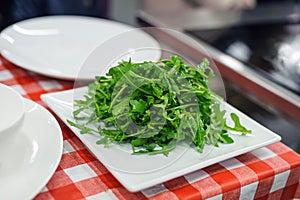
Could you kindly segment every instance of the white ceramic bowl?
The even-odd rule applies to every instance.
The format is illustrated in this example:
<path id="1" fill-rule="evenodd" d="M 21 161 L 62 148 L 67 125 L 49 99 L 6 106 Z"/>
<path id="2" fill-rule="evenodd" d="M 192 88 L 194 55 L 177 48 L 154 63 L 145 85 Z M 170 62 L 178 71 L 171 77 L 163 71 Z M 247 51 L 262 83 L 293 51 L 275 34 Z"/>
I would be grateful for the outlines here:
<path id="1" fill-rule="evenodd" d="M 3 146 L 7 146 L 10 141 L 9 141 L 15 134 L 21 126 L 24 118 L 24 103 L 23 98 L 18 92 L 13 89 L 12 88 L 0 83 L 0 150 L 1 150 Z"/>

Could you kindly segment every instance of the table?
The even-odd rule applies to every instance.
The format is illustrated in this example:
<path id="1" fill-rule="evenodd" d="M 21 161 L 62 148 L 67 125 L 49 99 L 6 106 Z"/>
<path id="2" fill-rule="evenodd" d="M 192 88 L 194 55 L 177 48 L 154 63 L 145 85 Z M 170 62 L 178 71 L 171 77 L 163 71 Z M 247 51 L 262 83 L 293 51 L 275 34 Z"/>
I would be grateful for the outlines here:
<path id="1" fill-rule="evenodd" d="M 57 118 L 62 130 L 64 141 L 63 153 L 62 158 L 58 167 L 54 174 L 43 190 L 35 197 L 36 200 L 47 199 L 149 199 L 153 200 L 158 199 L 257 199 L 285 199 L 300 198 L 300 156 L 285 145 L 279 142 L 213 165 L 153 187 L 136 193 L 131 193 L 124 188 L 112 175 L 89 151 L 73 133 L 69 128 L 65 126 L 61 120 Z M 0 82 L 10 86 L 17 90 L 25 97 L 47 107 L 40 99 L 41 94 L 69 89 L 73 88 L 73 81 L 68 81 L 56 80 L 27 71 L 16 66 L 0 56 Z"/>

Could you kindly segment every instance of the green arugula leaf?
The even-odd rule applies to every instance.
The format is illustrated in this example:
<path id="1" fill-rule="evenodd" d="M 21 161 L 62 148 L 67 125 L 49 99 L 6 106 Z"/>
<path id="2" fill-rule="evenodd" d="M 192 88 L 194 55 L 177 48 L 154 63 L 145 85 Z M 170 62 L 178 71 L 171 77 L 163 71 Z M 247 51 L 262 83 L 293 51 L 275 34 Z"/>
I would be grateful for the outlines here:
<path id="1" fill-rule="evenodd" d="M 100 132 L 91 128 L 90 128 L 85 125 L 81 124 L 77 124 L 69 120 L 66 121 L 70 124 L 70 125 L 75 127 L 79 129 L 81 134 L 84 134 L 92 132 L 97 133 L 101 134 L 100 133 Z"/>
<path id="2" fill-rule="evenodd" d="M 225 132 L 223 131 L 220 135 L 219 141 L 223 143 L 230 144 L 234 142 L 234 140 L 230 137 L 226 131 Z"/>
<path id="3" fill-rule="evenodd" d="M 242 133 L 242 135 L 250 134 L 253 131 L 249 130 L 242 125 L 241 125 L 239 117 L 234 113 L 232 113 L 230 114 L 232 121 L 233 119 L 234 125 L 234 127 L 231 127 L 226 124 L 224 124 L 224 129 L 238 132 Z"/>
<path id="4" fill-rule="evenodd" d="M 145 109 L 147 106 L 147 102 L 146 102 L 141 99 L 139 100 L 130 100 L 130 103 L 132 107 L 131 112 L 144 113 Z"/>

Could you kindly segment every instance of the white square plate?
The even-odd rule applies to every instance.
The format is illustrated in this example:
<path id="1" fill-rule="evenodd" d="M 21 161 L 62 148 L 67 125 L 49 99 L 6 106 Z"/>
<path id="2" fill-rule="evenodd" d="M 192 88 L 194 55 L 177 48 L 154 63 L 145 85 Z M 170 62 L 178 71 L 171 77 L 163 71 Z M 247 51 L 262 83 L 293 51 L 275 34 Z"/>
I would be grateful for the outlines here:
<path id="1" fill-rule="evenodd" d="M 64 91 L 60 92 L 45 94 L 41 96 L 42 100 L 52 109 L 86 146 L 107 168 L 120 182 L 125 188 L 131 192 L 136 192 L 197 170 L 219 162 L 276 142 L 280 141 L 281 137 L 264 127 L 242 113 L 225 102 L 221 103 L 222 108 L 226 110 L 228 115 L 232 112 L 236 113 L 245 127 L 252 130 L 252 134 L 248 136 L 243 136 L 235 134 L 230 135 L 236 141 L 232 144 L 220 144 L 219 148 L 207 145 L 202 154 L 191 148 L 185 148 L 180 145 L 166 157 L 163 155 L 147 156 L 149 155 L 131 155 L 131 150 L 129 146 L 122 146 L 114 144 L 106 148 L 101 145 L 97 145 L 96 142 L 101 137 L 93 134 L 80 134 L 79 130 L 71 126 L 67 123 L 67 119 L 75 121 L 72 114 L 73 110 L 73 104 L 74 100 L 83 95 L 87 88 L 85 87 L 72 90 Z M 144 171 L 140 168 L 143 166 L 146 167 Z M 131 172 L 127 167 L 131 166 Z M 154 170 L 150 170 L 152 165 Z"/>

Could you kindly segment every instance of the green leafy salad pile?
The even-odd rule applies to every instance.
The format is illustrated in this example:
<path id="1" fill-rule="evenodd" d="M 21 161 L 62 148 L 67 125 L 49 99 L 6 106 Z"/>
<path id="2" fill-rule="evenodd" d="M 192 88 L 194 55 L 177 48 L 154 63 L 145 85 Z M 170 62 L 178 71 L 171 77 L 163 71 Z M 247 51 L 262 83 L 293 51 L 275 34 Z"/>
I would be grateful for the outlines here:
<path id="1" fill-rule="evenodd" d="M 229 136 L 228 131 L 234 131 L 239 132 L 244 135 L 252 132 L 240 124 L 239 116 L 231 112 L 230 116 L 235 125 L 231 126 L 226 124 L 225 111 L 220 109 L 220 97 L 213 92 L 208 87 L 209 79 L 215 75 L 207 59 L 203 59 L 197 67 L 186 65 L 179 56 L 171 56 L 169 60 L 161 60 L 158 62 L 151 62 L 133 63 L 130 61 L 122 61 L 118 65 L 111 68 L 105 76 L 98 76 L 95 81 L 88 86 L 88 90 L 84 96 L 84 100 L 75 100 L 76 111 L 74 113 L 75 122 L 68 120 L 69 124 L 79 129 L 82 134 L 91 132 L 99 134 L 101 136 L 97 143 L 107 146 L 112 143 L 130 143 L 132 147 L 132 154 L 163 154 L 167 156 L 169 152 L 173 150 L 179 142 L 188 142 L 200 152 L 202 152 L 205 144 L 217 146 L 220 143 L 234 143 L 233 139 Z"/>

